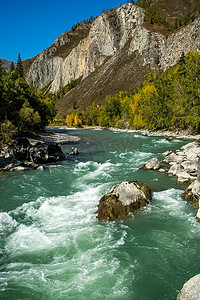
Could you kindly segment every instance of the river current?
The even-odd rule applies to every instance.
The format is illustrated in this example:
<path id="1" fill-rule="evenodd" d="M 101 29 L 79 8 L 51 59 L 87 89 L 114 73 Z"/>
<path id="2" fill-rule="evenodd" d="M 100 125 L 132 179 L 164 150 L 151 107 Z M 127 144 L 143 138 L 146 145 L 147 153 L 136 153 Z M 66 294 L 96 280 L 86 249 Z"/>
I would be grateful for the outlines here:
<path id="1" fill-rule="evenodd" d="M 168 140 L 166 138 L 142 136 L 132 132 L 119 132 L 103 130 L 63 130 L 52 130 L 82 137 L 80 142 L 64 145 L 61 149 L 66 153 L 66 161 L 48 165 L 44 171 L 38 170 L 14 173 L 10 173 L 7 178 L 0 178 L 0 300 L 7 300 L 111 300 L 140 300 L 175 299 L 184 282 L 200 272 L 197 262 L 200 261 L 200 225 L 195 220 L 196 210 L 190 203 L 182 200 L 180 195 L 186 186 L 182 184 L 177 184 L 174 176 L 139 169 L 149 158 L 158 157 L 164 151 L 178 149 L 187 142 L 178 139 Z M 146 207 L 122 220 L 113 222 L 99 222 L 96 218 L 96 211 L 99 199 L 116 184 L 128 180 L 140 180 L 147 183 L 154 191 L 151 204 Z M 72 158 L 67 153 L 74 144 L 78 147 L 80 155 Z"/>

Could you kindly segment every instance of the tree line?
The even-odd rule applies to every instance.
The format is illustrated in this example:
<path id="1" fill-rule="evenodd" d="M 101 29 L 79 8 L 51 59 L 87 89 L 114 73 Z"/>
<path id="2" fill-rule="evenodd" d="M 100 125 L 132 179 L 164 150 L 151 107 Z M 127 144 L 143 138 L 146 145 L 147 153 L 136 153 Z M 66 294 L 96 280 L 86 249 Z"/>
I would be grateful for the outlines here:
<path id="1" fill-rule="evenodd" d="M 200 54 L 195 51 L 182 54 L 176 66 L 162 73 L 150 73 L 147 80 L 139 87 L 135 93 L 131 93 L 127 91 L 119 93 L 115 95 L 108 95 L 105 99 L 105 104 L 100 106 L 94 103 L 86 110 L 68 115 L 66 121 L 68 126 L 79 126 L 83 125 L 109 127 L 158 130 L 167 129 L 171 130 L 178 129 L 190 129 L 196 132 L 200 132 Z"/>
<path id="2" fill-rule="evenodd" d="M 83 24 L 90 24 L 94 21 L 95 21 L 98 16 L 91 16 L 90 18 L 86 19 L 82 20 L 84 21 L 79 22 L 76 24 L 72 25 L 71 30 L 71 31 L 75 31 L 80 26 Z"/>

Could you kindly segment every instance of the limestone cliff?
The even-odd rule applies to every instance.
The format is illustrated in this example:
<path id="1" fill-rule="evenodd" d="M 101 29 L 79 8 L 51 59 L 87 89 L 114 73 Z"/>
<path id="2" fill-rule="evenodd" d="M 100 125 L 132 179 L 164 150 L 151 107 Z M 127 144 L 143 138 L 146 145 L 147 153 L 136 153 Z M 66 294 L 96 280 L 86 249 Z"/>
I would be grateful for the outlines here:
<path id="1" fill-rule="evenodd" d="M 194 51 L 200 47 L 200 17 L 193 22 L 181 30 L 166 37 L 161 33 L 149 30 L 144 25 L 145 14 L 143 9 L 132 4 L 128 3 L 119 8 L 115 11 L 105 12 L 90 25 L 83 29 L 82 34 L 78 31 L 70 34 L 66 33 L 57 39 L 51 47 L 39 54 L 31 65 L 27 77 L 28 82 L 32 82 L 37 88 L 41 89 L 48 86 L 50 91 L 54 92 L 58 91 L 60 86 L 64 86 L 72 80 L 82 78 L 81 84 L 66 95 L 62 101 L 57 104 L 58 109 L 66 111 L 71 109 L 74 101 L 81 107 L 87 106 L 94 100 L 98 102 L 102 101 L 106 94 L 118 92 L 121 89 L 128 89 L 144 78 L 147 72 L 162 69 L 166 69 L 171 66 L 175 65 L 182 52 Z"/>
<path id="2" fill-rule="evenodd" d="M 85 78 L 99 66 L 109 57 L 114 55 L 118 50 L 122 49 L 127 41 L 130 37 L 133 30 L 142 24 L 144 18 L 144 14 L 142 9 L 130 4 L 127 4 L 116 11 L 103 13 L 100 17 L 96 19 L 90 29 L 88 36 L 80 41 L 78 45 L 72 49 L 65 59 L 60 56 L 52 56 L 52 49 L 56 52 L 60 45 L 67 44 L 70 40 L 62 38 L 64 36 L 59 37 L 54 43 L 53 47 L 43 51 L 32 64 L 27 77 L 28 81 L 33 83 L 39 89 L 44 87 L 52 81 L 51 86 L 51 91 L 54 92 L 58 90 L 61 85 L 66 85 L 69 81 L 81 77 Z"/>

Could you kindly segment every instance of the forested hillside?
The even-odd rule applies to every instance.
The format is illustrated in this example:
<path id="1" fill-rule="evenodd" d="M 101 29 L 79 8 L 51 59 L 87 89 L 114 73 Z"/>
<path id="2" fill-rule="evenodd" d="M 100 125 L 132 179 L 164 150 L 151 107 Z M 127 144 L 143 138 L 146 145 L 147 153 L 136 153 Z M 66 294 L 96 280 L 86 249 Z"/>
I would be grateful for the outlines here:
<path id="1" fill-rule="evenodd" d="M 186 55 L 182 54 L 177 65 L 163 73 L 150 73 L 147 80 L 139 87 L 137 91 L 132 93 L 125 91 L 120 92 L 114 96 L 112 95 L 107 96 L 105 100 L 105 105 L 98 106 L 94 103 L 90 106 L 88 110 L 79 112 L 75 114 L 68 115 L 66 120 L 68 126 L 93 125 L 107 127 L 111 126 L 116 127 L 123 128 L 127 127 L 137 129 L 172 129 L 190 129 L 200 133 L 200 54 L 197 52 L 188 52 Z"/>
<path id="2" fill-rule="evenodd" d="M 136 3 L 139 6 L 145 9 L 146 20 L 147 26 L 153 28 L 155 23 L 160 26 L 160 30 L 163 30 L 164 28 L 170 31 L 176 30 L 182 27 L 187 25 L 195 20 L 200 14 L 200 4 L 198 0 L 167 0 L 169 1 L 161 0 L 137 0 Z M 165 30 L 165 34 L 167 31 Z"/>

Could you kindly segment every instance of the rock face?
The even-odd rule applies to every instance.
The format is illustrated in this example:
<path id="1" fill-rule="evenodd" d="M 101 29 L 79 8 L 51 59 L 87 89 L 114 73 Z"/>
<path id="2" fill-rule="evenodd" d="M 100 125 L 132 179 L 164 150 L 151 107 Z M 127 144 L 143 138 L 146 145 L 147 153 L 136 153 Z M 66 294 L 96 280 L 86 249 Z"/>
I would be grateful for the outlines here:
<path id="1" fill-rule="evenodd" d="M 188 281 L 185 283 L 182 289 L 178 295 L 177 298 L 177 300 L 199 300 L 200 298 L 200 274 L 193 277 Z"/>
<path id="2" fill-rule="evenodd" d="M 131 77 L 130 85 L 132 86 L 139 76 L 139 72 L 143 77 L 147 72 L 157 70 L 158 66 L 157 62 L 159 57 L 159 68 L 164 70 L 176 64 L 182 52 L 194 51 L 198 49 L 200 42 L 199 28 L 200 24 L 200 18 L 196 20 L 181 30 L 166 37 L 160 33 L 150 31 L 143 26 L 144 18 L 144 10 L 132 4 L 128 3 L 119 8 L 115 11 L 105 12 L 86 28 L 82 36 L 76 31 L 73 33 L 65 33 L 58 38 L 51 46 L 36 57 L 29 70 L 26 76 L 27 81 L 34 84 L 35 87 L 40 89 L 47 86 L 51 92 L 55 92 L 59 90 L 60 86 L 64 86 L 72 80 L 82 78 L 80 98 L 78 95 L 78 87 L 75 88 L 76 92 L 76 99 L 71 96 L 72 91 L 66 95 L 65 102 L 75 100 L 79 106 L 83 98 L 93 99 L 92 94 L 93 86 L 95 90 L 96 97 L 105 95 L 104 91 L 109 84 L 112 92 L 116 92 L 120 89 L 128 89 L 129 86 L 122 86 L 121 82 L 116 78 L 115 82 L 110 82 L 113 76 L 118 70 L 118 76 L 123 73 L 123 81 L 129 82 L 129 77 Z M 72 39 L 76 37 L 78 42 L 72 43 Z M 90 76 L 88 84 L 83 80 Z M 111 87 L 114 84 L 116 87 L 113 91 Z M 66 47 L 66 51 L 63 56 L 63 52 Z M 110 90 L 106 90 L 108 94 Z M 125 57 L 122 56 L 125 52 Z M 125 66 L 125 71 L 122 67 Z"/>
<path id="3" fill-rule="evenodd" d="M 100 199 L 97 212 L 97 218 L 100 220 L 112 221 L 123 217 L 131 212 L 133 212 L 138 209 L 150 203 L 151 199 L 151 189 L 145 184 L 139 181 L 131 181 L 127 182 L 123 182 L 119 185 L 115 186 L 111 192 L 105 195 Z"/>
<path id="4" fill-rule="evenodd" d="M 77 79 L 81 77 L 86 78 L 90 72 L 92 72 L 105 61 L 108 57 L 112 56 L 119 50 L 123 48 L 130 36 L 132 29 L 142 24 L 144 17 L 144 10 L 130 4 L 124 6 L 113 12 L 106 12 L 96 19 L 90 29 L 88 36 L 80 41 L 78 45 L 72 49 L 64 59 L 58 55 L 52 57 L 51 47 L 40 54 L 33 63 L 29 71 L 27 78 L 28 82 L 32 82 L 36 87 L 40 89 L 46 86 L 52 81 L 51 86 L 51 92 L 55 92 L 58 91 L 59 87 L 65 85 L 73 79 Z M 53 46 L 58 50 L 61 44 L 64 45 L 70 42 L 65 38 L 65 34 L 57 39 Z"/>

